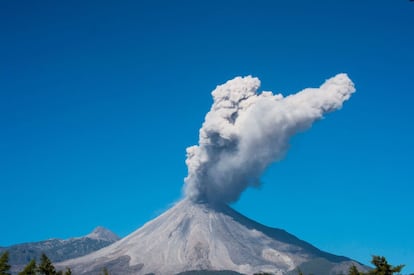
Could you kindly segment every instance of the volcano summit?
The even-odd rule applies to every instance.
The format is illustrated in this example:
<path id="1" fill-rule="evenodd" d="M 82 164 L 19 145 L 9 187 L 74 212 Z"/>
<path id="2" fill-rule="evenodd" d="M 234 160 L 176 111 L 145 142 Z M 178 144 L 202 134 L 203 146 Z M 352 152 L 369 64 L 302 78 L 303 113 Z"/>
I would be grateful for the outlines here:
<path id="1" fill-rule="evenodd" d="M 216 205 L 194 202 L 186 199 L 179 202 L 166 212 L 123 239 L 103 249 L 83 257 L 61 263 L 59 266 L 72 268 L 74 274 L 100 274 L 104 266 L 113 274 L 177 274 L 181 272 L 193 270 L 230 270 L 245 274 L 252 274 L 258 272 L 267 272 L 275 274 L 297 274 L 297 268 L 308 274 L 344 274 L 353 263 L 361 270 L 365 270 L 361 265 L 345 257 L 336 256 L 322 251 L 290 234 L 283 230 L 270 228 L 257 223 L 247 218 L 225 205 Z"/>

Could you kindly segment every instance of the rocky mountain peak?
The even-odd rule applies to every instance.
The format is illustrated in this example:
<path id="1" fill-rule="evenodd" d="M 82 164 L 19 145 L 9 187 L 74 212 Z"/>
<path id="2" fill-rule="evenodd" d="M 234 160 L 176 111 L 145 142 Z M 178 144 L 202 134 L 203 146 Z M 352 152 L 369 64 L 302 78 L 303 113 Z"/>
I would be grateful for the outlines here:
<path id="1" fill-rule="evenodd" d="M 103 240 L 111 242 L 113 242 L 117 241 L 121 238 L 111 231 L 101 226 L 97 226 L 92 232 L 85 236 L 87 238 L 98 240 Z"/>

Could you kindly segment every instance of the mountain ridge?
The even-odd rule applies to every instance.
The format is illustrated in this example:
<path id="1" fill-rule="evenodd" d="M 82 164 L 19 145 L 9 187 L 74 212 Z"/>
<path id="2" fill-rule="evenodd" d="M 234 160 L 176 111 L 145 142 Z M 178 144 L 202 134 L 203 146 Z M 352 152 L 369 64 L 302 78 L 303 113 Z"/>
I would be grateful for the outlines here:
<path id="1" fill-rule="evenodd" d="M 117 235 L 104 227 L 98 226 L 93 231 L 86 235 L 81 237 L 75 237 L 64 239 L 54 238 L 42 241 L 20 243 L 5 247 L 0 247 L 0 254 L 7 250 L 9 253 L 9 263 L 12 267 L 11 271 L 14 273 L 21 271 L 24 266 L 29 263 L 29 261 L 33 259 L 38 260 L 43 252 L 49 257 L 52 262 L 57 262 L 67 260 L 67 259 L 79 257 L 100 249 L 109 245 L 120 239 Z"/>

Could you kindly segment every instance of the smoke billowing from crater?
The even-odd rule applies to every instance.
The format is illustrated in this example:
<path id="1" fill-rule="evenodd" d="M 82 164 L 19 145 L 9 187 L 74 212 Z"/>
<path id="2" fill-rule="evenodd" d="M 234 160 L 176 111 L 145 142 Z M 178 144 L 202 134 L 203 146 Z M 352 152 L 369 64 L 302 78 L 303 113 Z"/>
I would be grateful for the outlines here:
<path id="1" fill-rule="evenodd" d="M 240 195 L 247 187 L 258 185 L 260 176 L 271 163 L 280 160 L 288 150 L 290 138 L 297 133 L 308 129 L 314 121 L 322 118 L 324 114 L 340 109 L 344 101 L 348 100 L 355 90 L 354 85 L 346 74 L 339 74 L 328 80 L 318 88 L 308 88 L 295 94 L 284 97 L 280 94 L 275 95 L 270 92 L 256 92 L 260 86 L 260 80 L 251 76 L 243 77 L 237 77 L 216 88 L 212 93 L 214 102 L 206 117 L 199 134 L 199 144 L 188 148 L 186 163 L 188 167 L 188 175 L 185 179 L 185 195 L 193 201 L 205 201 L 219 203 L 228 203 L 236 201 Z"/>

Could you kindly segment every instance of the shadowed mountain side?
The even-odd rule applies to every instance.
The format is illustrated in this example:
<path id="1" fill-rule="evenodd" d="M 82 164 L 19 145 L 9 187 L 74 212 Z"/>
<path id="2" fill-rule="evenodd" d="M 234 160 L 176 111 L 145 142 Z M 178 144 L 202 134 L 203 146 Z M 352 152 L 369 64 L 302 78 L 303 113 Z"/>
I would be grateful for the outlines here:
<path id="1" fill-rule="evenodd" d="M 328 253 L 320 250 L 309 243 L 302 240 L 282 229 L 268 227 L 252 220 L 242 215 L 238 212 L 234 210 L 230 207 L 226 205 L 221 206 L 216 206 L 224 213 L 228 215 L 233 217 L 237 222 L 246 226 L 246 228 L 257 230 L 265 234 L 271 238 L 276 239 L 282 242 L 292 244 L 307 250 L 310 253 L 312 253 L 316 256 L 327 259 L 331 262 L 337 263 L 351 260 L 349 258 Z"/>

